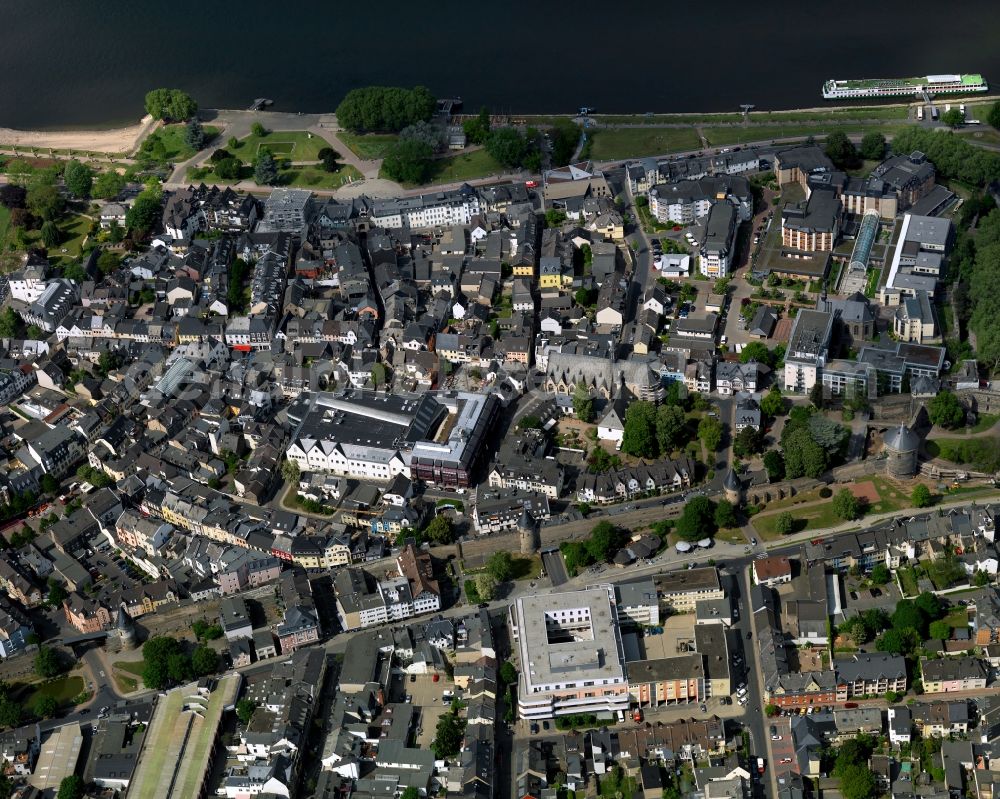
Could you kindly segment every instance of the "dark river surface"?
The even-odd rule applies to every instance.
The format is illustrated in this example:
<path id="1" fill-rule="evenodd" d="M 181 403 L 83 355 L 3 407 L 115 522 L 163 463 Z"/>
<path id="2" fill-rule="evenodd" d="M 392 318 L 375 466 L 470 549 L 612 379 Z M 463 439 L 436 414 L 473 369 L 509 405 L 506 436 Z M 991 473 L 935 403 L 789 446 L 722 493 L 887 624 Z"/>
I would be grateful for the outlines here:
<path id="1" fill-rule="evenodd" d="M 980 72 L 1000 89 L 1000 9 L 995 1 L 885 0 L 855 5 L 814 0 L 760 3 L 713 0 L 692 3 L 525 0 L 480 3 L 383 0 L 379 3 L 249 0 L 227 4 L 185 0 L 0 0 L 0 126 L 30 128 L 111 126 L 139 119 L 146 90 L 160 86 L 183 88 L 205 108 L 243 108 L 259 96 L 273 99 L 277 110 L 331 112 L 348 89 L 364 84 L 425 85 L 439 96 L 462 96 L 467 109 L 487 105 L 495 110 L 521 113 L 570 112 L 585 104 L 607 113 L 736 110 L 739 103 L 755 103 L 760 110 L 822 105 L 820 86 L 827 78 L 904 77 L 938 73 Z"/>

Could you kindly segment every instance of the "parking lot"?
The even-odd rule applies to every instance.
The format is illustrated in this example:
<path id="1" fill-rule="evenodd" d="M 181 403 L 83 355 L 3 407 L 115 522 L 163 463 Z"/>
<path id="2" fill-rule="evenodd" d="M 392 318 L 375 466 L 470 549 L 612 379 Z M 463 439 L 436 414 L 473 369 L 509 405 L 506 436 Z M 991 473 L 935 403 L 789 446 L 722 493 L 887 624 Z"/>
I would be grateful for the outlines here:
<path id="1" fill-rule="evenodd" d="M 429 748 L 434 738 L 438 721 L 450 707 L 450 702 L 443 701 L 442 696 L 445 691 L 456 692 L 455 685 L 444 677 L 440 678 L 438 682 L 434 682 L 433 675 L 403 675 L 402 689 L 413 705 L 418 708 L 418 729 L 416 740 L 418 748 Z"/>

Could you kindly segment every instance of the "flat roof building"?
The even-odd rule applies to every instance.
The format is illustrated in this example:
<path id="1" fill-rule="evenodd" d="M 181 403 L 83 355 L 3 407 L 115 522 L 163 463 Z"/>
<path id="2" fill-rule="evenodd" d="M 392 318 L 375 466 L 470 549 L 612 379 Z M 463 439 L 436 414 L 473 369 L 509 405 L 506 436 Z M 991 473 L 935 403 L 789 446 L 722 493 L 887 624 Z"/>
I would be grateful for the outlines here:
<path id="1" fill-rule="evenodd" d="M 518 711 L 523 719 L 541 719 L 568 714 L 625 711 L 629 704 L 629 691 L 613 591 L 609 585 L 567 592 L 520 597 L 510 606 L 509 617 L 511 633 L 520 658 L 521 671 L 518 686 Z"/>

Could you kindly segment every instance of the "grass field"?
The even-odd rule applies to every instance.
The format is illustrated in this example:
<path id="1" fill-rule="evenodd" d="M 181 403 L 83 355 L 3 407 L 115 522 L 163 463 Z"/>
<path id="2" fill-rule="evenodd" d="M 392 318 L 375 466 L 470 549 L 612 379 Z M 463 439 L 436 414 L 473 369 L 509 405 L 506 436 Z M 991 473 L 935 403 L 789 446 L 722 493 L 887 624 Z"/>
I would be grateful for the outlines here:
<path id="1" fill-rule="evenodd" d="M 475 179 L 502 173 L 505 168 L 483 149 L 464 153 L 435 160 L 435 172 L 432 183 L 452 182 Z"/>
<path id="2" fill-rule="evenodd" d="M 834 512 L 832 502 L 828 501 L 822 503 L 801 508 L 797 510 L 793 507 L 788 511 L 794 519 L 792 534 L 807 530 L 817 530 L 832 527 L 840 524 L 844 521 Z M 781 513 L 768 513 L 755 515 L 751 521 L 752 526 L 764 540 L 779 540 L 782 536 L 776 529 L 777 519 Z"/>
<path id="3" fill-rule="evenodd" d="M 847 134 L 861 134 L 875 129 L 890 137 L 905 128 L 906 124 L 866 124 L 862 121 L 845 120 L 831 126 L 800 124 L 719 127 L 702 129 L 711 146 L 729 145 L 792 138 L 804 138 L 812 135 L 820 140 L 833 130 L 841 131 Z"/>
<path id="4" fill-rule="evenodd" d="M 337 172 L 330 173 L 317 166 L 296 166 L 278 170 L 281 181 L 278 185 L 314 189 L 336 189 L 350 180 L 358 180 L 363 177 L 357 169 L 345 163 Z M 187 179 L 192 182 L 201 182 L 224 185 L 253 180 L 253 169 L 244 165 L 239 178 L 231 180 L 219 177 L 214 171 L 205 167 L 196 167 L 188 170 Z"/>
<path id="5" fill-rule="evenodd" d="M 877 120 L 907 120 L 909 109 L 905 106 L 892 107 L 882 106 L 859 106 L 826 110 L 804 111 L 753 111 L 750 115 L 750 123 L 780 123 L 810 121 Z M 621 124 L 668 124 L 713 125 L 742 122 L 742 114 L 738 112 L 731 113 L 681 114 L 669 114 L 595 115 L 594 119 L 600 124 L 610 125 Z M 537 120 L 536 124 L 546 124 L 544 117 L 528 117 L 529 122 Z"/>
<path id="6" fill-rule="evenodd" d="M 139 686 L 139 681 L 138 679 L 114 672 L 113 676 L 116 686 L 119 693 L 126 694 L 136 691 Z"/>
<path id="7" fill-rule="evenodd" d="M 137 661 L 118 661 L 112 664 L 114 668 L 136 676 L 141 677 L 145 665 L 143 660 Z"/>
<path id="8" fill-rule="evenodd" d="M 166 125 L 153 134 L 159 136 L 164 145 L 168 161 L 175 162 L 183 161 L 194 156 L 196 151 L 185 143 L 186 124 Z M 206 146 L 210 143 L 219 144 L 215 140 L 219 132 L 219 128 L 211 126 L 204 126 Z"/>
<path id="9" fill-rule="evenodd" d="M 306 131 L 277 131 L 265 133 L 262 137 L 251 135 L 239 140 L 235 148 L 224 147 L 236 157 L 247 163 L 251 163 L 255 160 L 261 146 L 267 147 L 274 155 L 283 157 L 295 162 L 318 161 L 320 149 L 330 146 L 324 139 Z"/>
<path id="10" fill-rule="evenodd" d="M 74 260 L 80 257 L 85 239 L 88 235 L 93 223 L 90 218 L 82 215 L 66 217 L 57 224 L 62 234 L 62 239 L 57 249 L 50 252 L 50 259 L 60 258 L 68 260 Z"/>
<path id="11" fill-rule="evenodd" d="M 700 139 L 693 128 L 607 128 L 587 132 L 592 138 L 590 154 L 596 160 L 612 160 L 624 158 L 649 156 L 668 153 L 699 149 L 701 145 Z"/>
<path id="12" fill-rule="evenodd" d="M 332 189 L 337 188 L 352 180 L 359 180 L 364 176 L 354 167 L 345 163 L 338 171 L 331 173 L 326 171 L 321 168 L 309 166 L 287 168 L 279 172 L 283 179 L 282 185 L 301 188 L 322 189 Z"/>
<path id="13" fill-rule="evenodd" d="M 990 126 L 984 125 L 976 126 L 959 129 L 957 132 L 961 137 L 967 139 L 973 143 L 980 144 L 978 143 L 1000 146 L 1000 132 Z"/>
<path id="14" fill-rule="evenodd" d="M 66 676 L 29 687 L 33 689 L 22 702 L 30 709 L 39 698 L 46 696 L 51 697 L 62 705 L 70 704 L 74 697 L 78 696 L 84 689 L 85 685 L 83 678 L 79 676 Z"/>
<path id="15" fill-rule="evenodd" d="M 360 158 L 366 160 L 375 160 L 384 158 L 388 151 L 398 140 L 398 136 L 391 134 L 357 134 L 346 131 L 339 131 L 336 136 Z"/>

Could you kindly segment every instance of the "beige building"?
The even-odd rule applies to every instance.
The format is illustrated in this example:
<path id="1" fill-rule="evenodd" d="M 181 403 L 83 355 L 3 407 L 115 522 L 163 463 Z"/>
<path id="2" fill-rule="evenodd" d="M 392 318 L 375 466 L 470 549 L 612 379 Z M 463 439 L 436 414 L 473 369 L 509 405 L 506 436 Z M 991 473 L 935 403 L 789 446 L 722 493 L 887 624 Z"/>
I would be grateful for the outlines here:
<path id="1" fill-rule="evenodd" d="M 717 570 L 713 566 L 669 572 L 657 577 L 657 587 L 664 606 L 668 609 L 678 613 L 695 612 L 697 602 L 703 600 L 722 599 L 725 595 L 720 582 Z"/>

